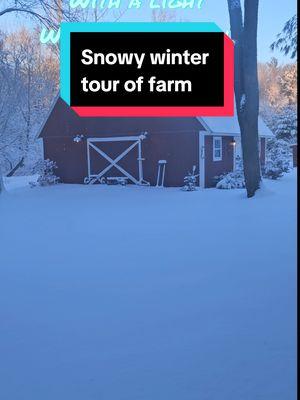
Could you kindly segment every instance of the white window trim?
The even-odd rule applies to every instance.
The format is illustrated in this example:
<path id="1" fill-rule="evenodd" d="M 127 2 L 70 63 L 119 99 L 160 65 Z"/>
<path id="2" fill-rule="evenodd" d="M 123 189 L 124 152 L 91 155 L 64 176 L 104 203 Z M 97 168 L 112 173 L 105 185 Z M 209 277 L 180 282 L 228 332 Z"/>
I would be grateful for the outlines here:
<path id="1" fill-rule="evenodd" d="M 220 136 L 213 136 L 213 161 L 222 161 L 222 137 Z M 218 157 L 215 156 L 215 150 L 220 150 L 220 156 Z M 216 148 L 215 146 L 215 142 L 218 141 L 220 142 L 220 148 Z"/>

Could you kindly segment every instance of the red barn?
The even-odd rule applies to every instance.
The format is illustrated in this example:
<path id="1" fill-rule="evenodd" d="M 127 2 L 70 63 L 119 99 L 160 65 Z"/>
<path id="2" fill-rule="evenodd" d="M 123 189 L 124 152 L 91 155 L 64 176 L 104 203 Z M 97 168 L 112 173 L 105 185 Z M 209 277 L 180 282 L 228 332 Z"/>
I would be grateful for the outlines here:
<path id="1" fill-rule="evenodd" d="M 140 184 L 161 185 L 169 187 L 178 187 L 183 186 L 183 180 L 189 171 L 195 170 L 199 174 L 198 183 L 200 187 L 211 187 L 215 185 L 215 177 L 223 173 L 234 170 L 236 156 L 241 155 L 240 132 L 237 117 L 152 118 L 80 118 L 62 99 L 58 98 L 55 102 L 48 116 L 41 129 L 39 136 L 43 140 L 44 154 L 45 159 L 50 159 L 56 162 L 58 167 L 57 174 L 63 183 L 96 183 L 111 180 L 119 180 L 126 179 L 129 183 Z M 266 140 L 273 135 L 260 118 L 259 125 L 261 164 L 265 163 Z"/>

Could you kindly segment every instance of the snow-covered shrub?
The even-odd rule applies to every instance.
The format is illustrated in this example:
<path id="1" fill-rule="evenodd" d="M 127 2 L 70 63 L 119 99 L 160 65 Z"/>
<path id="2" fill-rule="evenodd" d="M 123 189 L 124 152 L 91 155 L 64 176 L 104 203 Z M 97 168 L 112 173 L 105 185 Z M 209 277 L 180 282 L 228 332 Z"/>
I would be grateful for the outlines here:
<path id="1" fill-rule="evenodd" d="M 289 144 L 285 140 L 277 139 L 272 140 L 268 141 L 267 150 L 267 159 L 266 164 L 263 171 L 263 177 L 269 179 L 277 179 L 283 176 L 283 174 L 289 172 L 290 170 L 291 156 L 291 152 Z"/>
<path id="2" fill-rule="evenodd" d="M 278 167 L 275 165 L 277 164 L 272 161 L 267 161 L 264 167 L 263 172 L 263 177 L 269 179 L 271 179 L 275 180 L 283 176 L 283 171 Z"/>
<path id="3" fill-rule="evenodd" d="M 46 186 L 53 185 L 58 183 L 60 178 L 55 175 L 54 170 L 58 168 L 55 162 L 48 159 L 45 160 L 42 160 L 38 161 L 34 167 L 32 172 L 35 174 L 38 174 L 38 178 L 36 182 L 30 182 L 30 186 L 32 187 L 39 186 Z"/>
<path id="4" fill-rule="evenodd" d="M 195 191 L 196 189 L 197 177 L 200 176 L 195 174 L 196 166 L 194 166 L 192 172 L 188 172 L 188 175 L 184 177 L 184 185 L 182 188 L 183 191 Z"/>
<path id="5" fill-rule="evenodd" d="M 236 166 L 235 171 L 224 174 L 218 177 L 217 176 L 217 181 L 216 188 L 221 189 L 230 189 L 245 188 L 245 181 L 243 167 L 243 163 L 241 157 L 237 156 L 236 159 Z"/>
<path id="6" fill-rule="evenodd" d="M 230 189 L 245 188 L 245 184 L 244 173 L 240 171 L 233 171 L 235 172 L 230 172 L 226 174 L 219 177 L 220 180 L 218 182 L 216 186 L 216 188 L 221 189 Z"/>

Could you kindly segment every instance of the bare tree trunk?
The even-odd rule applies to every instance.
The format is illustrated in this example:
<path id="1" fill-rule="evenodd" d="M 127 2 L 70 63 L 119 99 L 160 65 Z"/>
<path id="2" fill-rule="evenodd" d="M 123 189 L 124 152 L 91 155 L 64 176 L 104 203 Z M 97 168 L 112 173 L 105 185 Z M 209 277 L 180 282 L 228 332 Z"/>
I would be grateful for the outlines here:
<path id="1" fill-rule="evenodd" d="M 14 168 L 12 168 L 10 172 L 7 175 L 7 177 L 12 177 L 17 171 L 19 169 L 24 166 L 24 157 L 22 157 L 20 161 L 16 164 Z"/>
<path id="2" fill-rule="evenodd" d="M 244 22 L 240 0 L 228 0 L 228 4 L 232 38 L 235 42 L 235 91 L 237 111 L 241 134 L 244 169 L 246 188 L 248 197 L 253 197 L 257 189 L 259 189 L 261 179 L 259 153 L 258 128 L 259 96 L 257 65 L 257 40 L 258 8 L 259 0 L 245 0 L 244 5 Z"/>

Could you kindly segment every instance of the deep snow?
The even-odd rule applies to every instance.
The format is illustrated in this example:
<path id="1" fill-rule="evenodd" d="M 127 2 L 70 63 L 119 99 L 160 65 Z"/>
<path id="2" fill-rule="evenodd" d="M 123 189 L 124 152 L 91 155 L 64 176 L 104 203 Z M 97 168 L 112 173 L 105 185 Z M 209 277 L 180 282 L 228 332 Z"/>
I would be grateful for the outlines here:
<path id="1" fill-rule="evenodd" d="M 296 257 L 296 171 L 277 181 L 266 181 L 260 193 L 253 199 L 246 199 L 243 190 L 223 191 L 214 189 L 185 192 L 175 189 L 65 185 L 46 188 L 23 188 L 23 179 L 7 181 L 8 192 L 0 198 L 0 399 L 7 400 L 295 400 Z"/>

